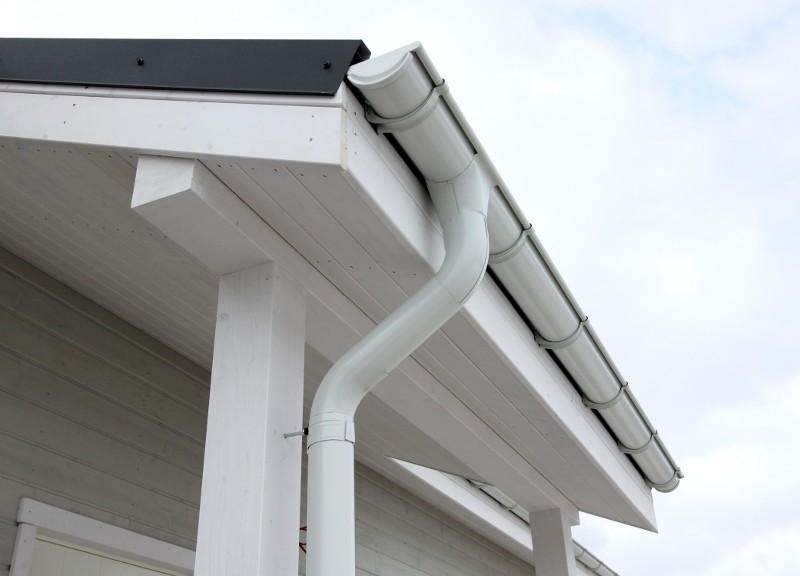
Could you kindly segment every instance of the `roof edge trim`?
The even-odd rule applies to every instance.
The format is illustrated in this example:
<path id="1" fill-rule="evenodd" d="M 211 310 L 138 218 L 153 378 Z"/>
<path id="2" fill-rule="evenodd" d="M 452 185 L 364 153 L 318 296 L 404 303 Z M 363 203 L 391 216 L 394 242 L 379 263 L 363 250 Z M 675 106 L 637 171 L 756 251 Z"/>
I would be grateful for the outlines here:
<path id="1" fill-rule="evenodd" d="M 12 82 L 223 92 L 333 96 L 340 87 L 350 66 L 368 59 L 371 53 L 362 40 L 198 40 L 142 39 L 72 39 L 0 38 L 0 80 Z"/>

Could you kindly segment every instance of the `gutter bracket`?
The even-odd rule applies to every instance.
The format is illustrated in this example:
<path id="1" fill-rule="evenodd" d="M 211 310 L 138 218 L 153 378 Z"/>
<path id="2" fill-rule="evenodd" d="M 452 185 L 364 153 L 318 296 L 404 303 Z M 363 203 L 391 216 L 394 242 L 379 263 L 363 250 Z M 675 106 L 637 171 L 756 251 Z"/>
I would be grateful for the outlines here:
<path id="1" fill-rule="evenodd" d="M 676 478 L 681 479 L 685 476 L 683 474 L 680 469 L 681 468 L 676 468 L 674 473 L 672 477 L 667 481 L 660 484 L 654 483 L 648 479 L 645 479 L 646 484 L 651 488 L 653 488 L 661 492 L 670 492 L 676 489 L 678 485 L 678 483 L 671 487 L 670 486 Z"/>
<path id="2" fill-rule="evenodd" d="M 366 119 L 371 123 L 375 125 L 378 134 L 391 133 L 409 130 L 420 124 L 436 109 L 439 99 L 445 94 L 449 92 L 449 87 L 443 80 L 442 84 L 433 87 L 431 91 L 422 103 L 417 108 L 405 115 L 397 118 L 385 118 L 377 114 L 368 102 L 366 103 L 365 112 Z"/>
<path id="3" fill-rule="evenodd" d="M 521 230 L 518 237 L 511 246 L 497 253 L 490 254 L 489 259 L 489 264 L 493 265 L 501 263 L 511 259 L 517 254 L 524 245 L 524 240 L 527 238 L 533 238 L 533 226 L 530 222 L 527 227 Z"/>
<path id="4" fill-rule="evenodd" d="M 659 432 L 651 432 L 650 438 L 641 446 L 637 448 L 631 448 L 626 446 L 620 442 L 618 442 L 618 446 L 621 451 L 626 454 L 634 455 L 639 454 L 647 450 L 657 437 Z"/>
<path id="5" fill-rule="evenodd" d="M 567 347 L 576 341 L 584 331 L 585 327 L 588 323 L 588 317 L 587 317 L 580 321 L 575 331 L 571 335 L 564 339 L 559 341 L 551 341 L 544 338 L 538 331 L 534 330 L 534 339 L 540 346 L 546 349 L 559 349 Z"/>
<path id="6" fill-rule="evenodd" d="M 626 381 L 619 389 L 613 398 L 603 403 L 597 403 L 590 400 L 585 396 L 582 397 L 583 404 L 589 408 L 597 410 L 602 410 L 610 408 L 616 404 L 622 398 L 628 387 L 628 383 Z"/>
<path id="7" fill-rule="evenodd" d="M 323 420 L 310 424 L 307 443 L 307 451 L 316 443 L 333 440 L 338 441 L 346 441 L 352 444 L 355 444 L 355 433 L 353 420 L 351 416 L 345 414 L 333 413 L 329 413 L 329 417 Z"/>

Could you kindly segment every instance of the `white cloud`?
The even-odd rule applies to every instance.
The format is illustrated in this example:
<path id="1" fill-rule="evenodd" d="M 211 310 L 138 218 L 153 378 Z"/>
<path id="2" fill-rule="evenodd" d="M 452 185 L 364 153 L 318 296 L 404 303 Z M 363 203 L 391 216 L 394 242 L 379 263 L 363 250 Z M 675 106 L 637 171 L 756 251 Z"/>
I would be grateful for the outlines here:
<path id="1" fill-rule="evenodd" d="M 687 67 L 646 42 L 632 44 L 605 28 L 594 28 L 573 14 L 572 19 L 533 17 L 523 57 L 500 58 L 464 91 L 454 92 L 500 170 L 612 354 L 670 446 L 694 448 L 689 427 L 676 423 L 675 404 L 687 397 L 695 399 L 681 411 L 691 423 L 725 390 L 744 397 L 762 372 L 773 378 L 785 375 L 787 354 L 792 353 L 792 294 L 800 291 L 800 267 L 786 264 L 800 261 L 793 217 L 800 212 L 800 158 L 800 126 L 796 75 L 785 73 L 796 68 L 800 31 L 791 19 L 782 22 L 781 33 L 751 49 L 705 57 L 701 63 Z M 744 30 L 733 44 L 745 46 L 750 33 Z M 646 37 L 646 26 L 636 30 Z"/>
<path id="2" fill-rule="evenodd" d="M 794 294 L 800 293 L 799 254 L 793 218 L 799 213 L 800 83 L 791 72 L 800 64 L 800 31 L 792 20 L 755 48 L 736 53 L 731 47 L 745 45 L 760 16 L 746 25 L 741 14 L 722 31 L 710 29 L 707 41 L 667 36 L 668 22 L 656 39 L 688 54 L 705 54 L 706 62 L 687 73 L 644 44 L 632 48 L 600 32 L 575 28 L 553 32 L 546 40 L 547 50 L 522 88 L 535 120 L 521 119 L 514 125 L 530 135 L 502 172 L 514 174 L 515 166 L 526 166 L 537 193 L 528 196 L 513 186 L 553 256 L 687 476 L 676 492 L 655 498 L 662 534 L 654 535 L 592 519 L 575 537 L 621 572 L 689 576 L 750 573 L 796 574 L 800 506 L 794 483 L 800 472 L 795 422 L 800 409 L 798 380 L 774 384 L 796 370 Z M 792 548 L 765 558 L 771 538 Z M 700 91 L 702 99 L 683 96 Z M 726 55 L 708 57 L 715 50 Z"/>
<path id="3" fill-rule="evenodd" d="M 512 189 L 567 276 L 575 282 L 581 302 L 585 296 L 608 309 L 637 296 L 626 292 L 627 287 L 652 285 L 657 301 L 674 299 L 675 308 L 690 320 L 701 310 L 708 325 L 730 318 L 730 310 L 746 305 L 752 290 L 741 271 L 758 263 L 759 231 L 740 227 L 750 207 L 719 200 L 737 190 L 726 174 L 724 148 L 716 123 L 679 109 L 664 85 L 652 76 L 655 64 L 649 54 L 629 54 L 606 39 L 578 31 L 562 31 L 543 40 L 547 47 L 529 67 L 505 69 L 503 77 L 520 105 L 499 109 L 485 132 L 505 131 L 505 140 L 499 137 L 490 149 Z M 599 277 L 617 279 L 607 290 L 590 279 Z M 509 138 L 508 126 L 515 126 L 514 137 Z M 681 269 L 682 279 L 668 275 Z M 682 281 L 680 295 L 674 288 Z"/>
<path id="4" fill-rule="evenodd" d="M 788 171 L 796 176 L 800 157 L 800 108 L 797 104 L 800 99 L 800 77 L 792 72 L 800 67 L 800 15 L 782 21 L 756 50 L 719 59 L 711 70 L 716 80 L 736 93 L 740 100 L 741 112 L 731 127 L 731 131 L 736 131 L 749 136 L 749 144 L 738 151 L 744 155 L 739 159 L 744 163 L 762 163 L 775 172 L 775 176 L 782 176 Z M 764 183 L 768 186 L 767 193 L 780 191 L 780 180 L 765 174 Z"/>
<path id="5" fill-rule="evenodd" d="M 762 30 L 778 23 L 795 6 L 788 0 L 735 1 L 725 0 L 674 0 L 670 2 L 655 3 L 632 0 L 570 0 L 554 3 L 558 6 L 566 5 L 590 14 L 603 14 L 611 17 L 645 40 L 654 40 L 667 49 L 687 58 L 696 58 L 707 54 L 739 49 L 743 42 L 758 42 Z"/>
<path id="6" fill-rule="evenodd" d="M 706 576 L 751 576 L 755 574 L 784 575 L 796 574 L 800 565 L 800 529 L 796 528 L 768 530 L 754 538 L 745 545 L 736 549 L 731 550 Z"/>

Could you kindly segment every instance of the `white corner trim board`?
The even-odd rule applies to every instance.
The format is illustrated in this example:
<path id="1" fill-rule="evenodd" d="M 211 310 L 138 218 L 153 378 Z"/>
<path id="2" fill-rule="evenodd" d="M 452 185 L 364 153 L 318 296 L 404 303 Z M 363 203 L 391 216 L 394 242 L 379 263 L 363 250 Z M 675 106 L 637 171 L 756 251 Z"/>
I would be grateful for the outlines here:
<path id="1" fill-rule="evenodd" d="M 60 509 L 28 498 L 23 498 L 20 502 L 18 517 L 19 527 L 11 567 L 10 576 L 28 576 L 33 558 L 35 540 L 40 535 L 146 564 L 181 574 L 192 575 L 194 570 L 194 551 L 177 546 L 115 526 Z"/>

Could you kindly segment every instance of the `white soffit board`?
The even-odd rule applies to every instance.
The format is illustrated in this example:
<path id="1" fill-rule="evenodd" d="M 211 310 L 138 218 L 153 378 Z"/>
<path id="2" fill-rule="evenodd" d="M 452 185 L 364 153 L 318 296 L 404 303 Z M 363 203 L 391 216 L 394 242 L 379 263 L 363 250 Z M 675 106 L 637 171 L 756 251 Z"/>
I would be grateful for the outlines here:
<path id="1" fill-rule="evenodd" d="M 217 279 L 202 268 L 187 254 L 130 209 L 130 198 L 135 170 L 136 154 L 107 150 L 78 148 L 46 143 L 0 141 L 0 199 L 0 243 L 35 265 L 49 272 L 102 305 L 138 325 L 201 365 L 210 366 L 216 305 Z"/>
<path id="2" fill-rule="evenodd" d="M 0 165 L 7 177 L 0 186 L 0 243 L 203 365 L 210 366 L 216 298 L 216 279 L 128 208 L 136 154 L 44 143 L 0 141 Z M 375 462 L 390 454 L 412 460 L 411 447 L 420 453 L 420 463 L 446 462 L 448 471 L 481 478 L 441 446 L 442 439 L 434 440 L 434 436 L 464 438 L 464 418 L 472 414 L 469 409 L 446 390 L 440 390 L 434 412 L 416 415 L 415 423 L 392 413 L 385 403 L 374 402 L 383 412 L 365 412 L 358 458 Z M 316 287 L 309 301 L 309 342 L 323 350 L 329 359 L 336 358 L 375 324 L 330 284 L 312 279 L 313 266 L 301 258 L 303 267 L 294 270 Z M 411 384 L 406 374 L 395 374 L 397 388 L 404 391 L 403 407 L 416 414 L 415 406 L 425 401 L 423 391 L 439 384 L 425 371 L 409 360 L 415 379 L 425 384 Z M 325 256 L 326 275 L 347 278 L 344 267 L 308 235 L 308 241 Z M 487 467 L 497 467 L 495 452 L 489 444 L 477 451 L 468 446 L 472 457 Z M 472 425 L 472 433 L 491 438 L 491 430 L 477 418 Z M 278 164 L 262 163 L 261 168 L 272 173 L 291 170 Z M 386 440 L 382 424 L 389 421 L 399 433 Z M 530 478 L 524 482 L 526 492 L 537 493 Z M 352 286 L 361 286 L 351 279 Z"/>

